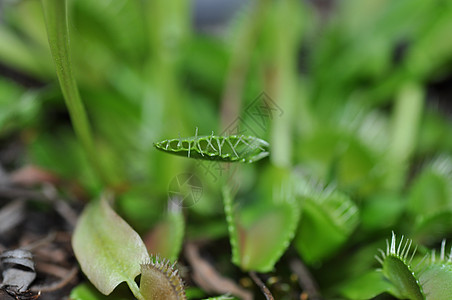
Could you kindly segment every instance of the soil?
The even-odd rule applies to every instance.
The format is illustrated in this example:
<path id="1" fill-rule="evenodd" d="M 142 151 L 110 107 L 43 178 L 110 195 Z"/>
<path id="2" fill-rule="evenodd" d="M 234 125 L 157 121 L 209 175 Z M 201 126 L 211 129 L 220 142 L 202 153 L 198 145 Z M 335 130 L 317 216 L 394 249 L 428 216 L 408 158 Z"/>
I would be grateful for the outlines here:
<path id="1" fill-rule="evenodd" d="M 36 277 L 26 292 L 19 292 L 15 286 L 1 286 L 0 291 L 0 300 L 13 299 L 25 300 L 32 299 L 58 300 L 67 299 L 72 288 L 79 283 L 82 278 L 71 247 L 71 237 L 78 213 L 82 205 L 70 199 L 61 198 L 57 189 L 58 183 L 55 176 L 34 166 L 27 166 L 17 170 L 10 170 L 0 169 L 0 254 L 10 250 L 21 249 L 30 251 L 33 257 L 34 269 Z M 0 152 L 0 166 L 11 165 L 13 156 L 8 155 L 8 148 L 18 146 L 4 141 L 1 148 L 5 151 Z M 14 268 L 32 272 L 33 270 L 28 269 L 18 262 L 13 265 L 2 264 L 0 268 L 3 272 L 10 268 Z M 0 277 L 2 283 L 4 278 Z M 18 151 L 19 155 L 23 151 Z"/>

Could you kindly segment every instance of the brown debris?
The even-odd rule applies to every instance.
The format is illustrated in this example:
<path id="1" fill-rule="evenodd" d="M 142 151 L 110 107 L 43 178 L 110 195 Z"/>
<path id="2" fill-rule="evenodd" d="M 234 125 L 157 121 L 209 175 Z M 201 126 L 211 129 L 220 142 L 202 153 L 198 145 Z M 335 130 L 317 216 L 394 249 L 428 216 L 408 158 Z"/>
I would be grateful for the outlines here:
<path id="1" fill-rule="evenodd" d="M 301 287 L 304 291 L 301 295 L 301 299 L 321 300 L 322 298 L 319 291 L 317 284 L 314 279 L 309 270 L 302 262 L 300 259 L 293 259 L 290 264 L 290 267 L 295 274 L 297 275 L 299 283 Z"/>
<path id="2" fill-rule="evenodd" d="M 39 184 L 46 183 L 50 183 L 55 184 L 59 182 L 59 178 L 54 174 L 44 169 L 37 166 L 32 165 L 28 165 L 14 171 L 10 174 L 9 179 L 11 183 L 23 186 L 28 186 L 26 187 L 33 186 Z"/>
<path id="3" fill-rule="evenodd" d="M 20 224 L 24 220 L 25 216 L 25 204 L 23 200 L 15 199 L 0 209 L 0 235 L 1 235 L 11 230 Z"/>
<path id="4" fill-rule="evenodd" d="M 262 292 L 265 296 L 267 300 L 274 300 L 274 298 L 270 291 L 267 287 L 260 279 L 255 272 L 249 272 L 250 276 L 256 284 L 260 288 Z"/>
<path id="5" fill-rule="evenodd" d="M 251 292 L 241 287 L 231 279 L 223 277 L 212 265 L 200 256 L 199 251 L 199 246 L 193 242 L 187 242 L 185 246 L 185 255 L 193 270 L 192 278 L 202 289 L 208 292 L 222 294 L 230 294 L 245 300 L 253 300 L 253 296 Z"/>
<path id="6" fill-rule="evenodd" d="M 13 249 L 21 249 L 30 251 L 33 255 L 34 266 L 33 275 L 36 277 L 30 286 L 21 285 L 20 290 L 5 281 L 0 289 L 0 300 L 14 299 L 19 300 L 33 300 L 38 298 L 48 300 L 60 300 L 68 296 L 69 291 L 80 282 L 78 265 L 73 253 L 71 245 L 71 235 L 77 219 L 77 212 L 71 207 L 67 201 L 61 198 L 56 188 L 48 183 L 40 184 L 40 186 L 30 187 L 17 184 L 17 177 L 13 180 L 3 180 L 0 186 L 0 216 L 5 216 L 0 218 L 0 253 Z M 16 278 L 15 270 L 9 270 L 6 278 Z M 31 208 L 37 204 L 44 209 L 38 211 Z M 5 265 L 0 270 L 5 272 Z M 16 184 L 11 183 L 16 180 Z"/>

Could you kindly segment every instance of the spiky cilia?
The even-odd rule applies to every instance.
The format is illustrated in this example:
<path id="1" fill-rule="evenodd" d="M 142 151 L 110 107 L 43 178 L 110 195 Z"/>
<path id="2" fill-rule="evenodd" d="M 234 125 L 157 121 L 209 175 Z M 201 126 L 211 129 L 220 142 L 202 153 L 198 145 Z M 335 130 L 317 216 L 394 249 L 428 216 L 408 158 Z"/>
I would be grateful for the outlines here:
<path id="1" fill-rule="evenodd" d="M 411 263 L 417 249 L 413 251 L 410 260 L 408 257 L 412 243 L 412 240 L 407 239 L 403 247 L 403 235 L 397 248 L 396 247 L 396 237 L 393 231 L 390 246 L 387 240 L 387 246 L 386 253 L 380 249 L 381 257 L 376 256 L 376 258 L 382 265 L 382 270 L 384 275 L 395 287 L 398 298 L 416 300 L 424 300 L 425 296 L 423 292 L 422 287 L 416 275 L 411 266 Z"/>
<path id="2" fill-rule="evenodd" d="M 184 284 L 175 267 L 175 263 L 171 264 L 169 260 L 165 259 L 161 259 L 157 256 L 152 258 L 147 262 L 141 265 L 141 270 L 140 291 L 145 299 L 156 299 L 179 300 L 186 300 Z"/>

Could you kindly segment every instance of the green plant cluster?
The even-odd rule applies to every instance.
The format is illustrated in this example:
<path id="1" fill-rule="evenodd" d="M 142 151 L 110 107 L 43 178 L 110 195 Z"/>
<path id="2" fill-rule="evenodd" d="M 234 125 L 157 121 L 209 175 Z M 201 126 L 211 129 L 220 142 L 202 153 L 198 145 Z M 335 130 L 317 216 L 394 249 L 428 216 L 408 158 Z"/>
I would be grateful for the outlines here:
<path id="1" fill-rule="evenodd" d="M 33 81 L 30 88 L 0 76 L 0 139 L 19 135 L 27 149 L 23 162 L 38 165 L 82 186 L 90 198 L 97 199 L 103 190 L 114 191 L 117 215 L 103 200 L 90 203 L 81 217 L 72 242 L 83 271 L 100 292 L 109 294 L 124 280 L 137 298 L 153 294 L 134 282 L 150 252 L 173 261 L 179 257 L 184 240 L 203 239 L 214 243 L 228 239 L 232 251 L 219 250 L 218 268 L 225 257 L 243 271 L 271 272 L 282 278 L 288 277 L 289 257 L 298 259 L 308 266 L 325 299 L 369 299 L 381 294 L 402 299 L 452 299 L 452 266 L 443 241 L 439 260 L 431 249 L 437 248 L 443 239 L 452 236 L 452 120 L 435 105 L 430 86 L 452 75 L 452 2 L 447 0 L 357 0 L 333 1 L 333 7 L 319 8 L 314 1 L 258 0 L 244 4 L 219 34 L 198 33 L 191 24 L 191 1 L 76 0 L 31 0 L 2 2 L 0 29 L 0 64 Z M 155 149 L 153 144 L 163 140 L 180 141 L 180 137 L 193 136 L 196 127 L 206 143 L 214 130 L 216 142 L 227 141 L 239 128 L 253 139 L 269 143 L 269 157 L 254 163 L 205 161 L 168 154 Z M 202 196 L 188 207 L 176 209 L 168 199 L 169 183 L 179 174 L 194 174 L 202 184 Z M 84 283 L 74 290 L 74 299 L 104 299 Z M 392 231 L 409 237 L 413 242 L 397 241 L 395 236 L 385 244 Z M 209 297 L 208 293 L 187 288 L 187 297 Z M 291 299 L 291 292 L 273 289 L 276 299 Z M 221 274 L 234 277 L 233 269 L 227 264 Z M 150 291 L 154 286 L 141 277 Z M 94 260 L 101 266 L 91 271 Z"/>

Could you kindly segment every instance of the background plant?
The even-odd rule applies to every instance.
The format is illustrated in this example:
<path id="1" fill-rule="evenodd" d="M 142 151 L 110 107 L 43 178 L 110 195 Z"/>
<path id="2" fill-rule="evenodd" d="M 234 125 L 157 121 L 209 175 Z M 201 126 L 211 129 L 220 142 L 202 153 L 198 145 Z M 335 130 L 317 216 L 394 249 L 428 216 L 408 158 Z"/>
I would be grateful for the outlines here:
<path id="1" fill-rule="evenodd" d="M 148 245 L 148 251 L 165 248 L 171 260 L 178 256 L 185 226 L 185 241 L 201 238 L 217 243 L 229 239 L 233 251 L 221 251 L 216 258 L 217 269 L 236 280 L 243 273 L 222 262 L 231 260 L 244 271 L 274 272 L 296 294 L 300 290 L 290 282 L 288 269 L 290 258 L 301 259 L 310 269 L 324 297 L 370 298 L 385 290 L 396 297 L 411 297 L 381 282 L 382 274 L 372 271 L 380 266 L 374 256 L 392 231 L 409 237 L 420 246 L 420 257 L 431 248 L 440 248 L 441 239 L 451 236 L 452 193 L 451 168 L 452 133 L 445 86 L 450 82 L 452 13 L 451 1 L 342 1 L 327 9 L 300 1 L 254 1 L 240 7 L 220 35 L 203 34 L 193 28 L 190 21 L 190 1 L 72 1 L 68 6 L 70 47 L 74 75 L 91 124 L 92 147 L 73 134 L 53 67 L 40 1 L 4 2 L 0 30 L 0 59 L 3 66 L 29 80 L 25 86 L 6 76 L 0 78 L 0 122 L 2 139 L 17 136 L 27 146 L 24 160 L 14 164 L 33 163 L 81 184 L 88 198 L 97 198 L 100 191 L 109 188 L 117 194 L 116 209 L 140 235 L 163 233 L 156 244 Z M 201 135 L 228 133 L 237 127 L 270 142 L 270 159 L 251 164 L 230 165 L 229 172 L 212 168 L 223 164 L 205 164 L 155 151 L 153 143 L 161 140 L 192 135 L 197 126 Z M 181 172 L 195 173 L 203 183 L 203 199 L 182 212 L 167 210 L 168 182 Z M 276 299 L 291 299 L 291 294 L 279 285 L 271 287 Z M 254 103 L 272 104 L 265 117 L 257 118 Z M 275 245 L 266 255 L 257 251 L 267 245 Z M 369 284 L 355 284 L 358 278 L 368 278 Z M 94 148 L 99 160 L 93 159 L 89 147 Z M 99 162 L 102 171 L 98 172 L 92 162 Z M 228 189 L 235 182 L 240 182 L 240 188 Z M 270 99 L 257 98 L 264 91 Z M 438 273 L 431 282 L 444 278 Z"/>

